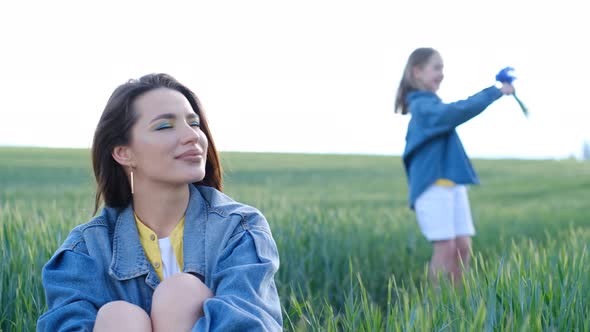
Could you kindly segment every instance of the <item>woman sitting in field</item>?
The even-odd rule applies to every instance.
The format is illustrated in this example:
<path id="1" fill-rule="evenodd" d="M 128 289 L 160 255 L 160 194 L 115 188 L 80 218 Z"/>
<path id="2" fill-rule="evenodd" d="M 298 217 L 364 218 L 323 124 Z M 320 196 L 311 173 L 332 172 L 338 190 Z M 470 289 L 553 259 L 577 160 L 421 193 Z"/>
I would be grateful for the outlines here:
<path id="1" fill-rule="evenodd" d="M 193 92 L 170 76 L 163 74 L 152 74 L 124 83 L 114 91 L 107 104 L 96 129 L 92 149 L 93 164 L 97 185 L 95 213 L 103 200 L 105 205 L 100 214 L 90 221 L 75 228 L 43 269 L 42 277 L 48 309 L 38 320 L 37 331 L 89 330 L 102 331 L 219 331 L 282 330 L 281 306 L 273 278 L 279 266 L 279 256 L 268 223 L 258 210 L 236 202 L 222 193 L 221 165 L 201 105 Z"/>

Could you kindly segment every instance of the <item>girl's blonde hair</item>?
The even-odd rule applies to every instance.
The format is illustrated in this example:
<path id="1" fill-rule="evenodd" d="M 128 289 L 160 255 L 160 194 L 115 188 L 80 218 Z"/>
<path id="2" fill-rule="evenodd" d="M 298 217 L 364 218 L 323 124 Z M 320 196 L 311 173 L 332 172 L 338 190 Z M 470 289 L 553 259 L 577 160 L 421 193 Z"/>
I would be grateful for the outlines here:
<path id="1" fill-rule="evenodd" d="M 409 92 L 413 91 L 418 89 L 417 84 L 413 76 L 413 69 L 417 67 L 421 68 L 429 61 L 433 54 L 439 54 L 434 48 L 416 48 L 410 55 L 406 64 L 397 92 L 395 102 L 394 111 L 397 113 L 401 112 L 402 115 L 407 114 L 409 111 L 405 100 Z"/>

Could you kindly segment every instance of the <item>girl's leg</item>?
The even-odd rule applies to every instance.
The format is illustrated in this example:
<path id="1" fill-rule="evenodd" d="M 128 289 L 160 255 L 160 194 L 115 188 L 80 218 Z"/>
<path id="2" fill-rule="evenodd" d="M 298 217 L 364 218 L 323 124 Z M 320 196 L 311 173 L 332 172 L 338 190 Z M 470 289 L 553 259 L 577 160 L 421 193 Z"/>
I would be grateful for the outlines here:
<path id="1" fill-rule="evenodd" d="M 458 253 L 457 258 L 459 268 L 464 267 L 464 271 L 468 269 L 470 265 L 471 255 L 471 237 L 475 234 L 475 230 L 472 218 L 468 195 L 466 186 L 457 186 L 455 192 L 455 224 L 456 236 L 455 241 Z"/>
<path id="2" fill-rule="evenodd" d="M 203 304 L 206 299 L 213 297 L 211 290 L 196 277 L 187 273 L 178 273 L 164 280 L 156 289 L 154 293 L 151 312 L 151 318 L 153 327 L 153 331 L 190 331 L 198 319 L 203 316 Z"/>
<path id="3" fill-rule="evenodd" d="M 450 276 L 454 281 L 458 277 L 460 272 L 457 263 L 457 247 L 454 239 L 449 240 L 433 241 L 433 253 L 429 268 L 429 276 L 433 282 L 437 282 L 440 274 L 444 277 Z"/>
<path id="4" fill-rule="evenodd" d="M 430 276 L 433 281 L 437 281 L 439 272 L 446 276 L 450 276 L 455 283 L 461 282 L 463 271 L 469 269 L 471 254 L 471 238 L 468 236 L 461 236 L 452 240 L 434 241 L 433 244 L 433 255 L 430 264 Z"/>
<path id="5" fill-rule="evenodd" d="M 120 331 L 145 332 L 152 331 L 152 328 L 150 318 L 144 310 L 138 306 L 124 301 L 114 301 L 103 305 L 99 310 L 96 319 L 93 331 Z"/>
<path id="6" fill-rule="evenodd" d="M 455 239 L 455 241 L 458 254 L 458 268 L 464 267 L 464 270 L 468 270 L 470 265 L 471 255 L 471 236 L 460 236 Z"/>
<path id="7" fill-rule="evenodd" d="M 464 246 L 466 241 L 457 242 L 457 234 L 472 234 L 473 230 L 465 186 L 459 186 L 449 187 L 433 185 L 419 196 L 415 204 L 416 215 L 420 228 L 427 239 L 433 243 L 433 253 L 429 268 L 429 278 L 436 283 L 440 273 L 445 278 L 449 277 L 456 282 L 461 280 L 461 271 L 459 261 L 459 245 Z"/>

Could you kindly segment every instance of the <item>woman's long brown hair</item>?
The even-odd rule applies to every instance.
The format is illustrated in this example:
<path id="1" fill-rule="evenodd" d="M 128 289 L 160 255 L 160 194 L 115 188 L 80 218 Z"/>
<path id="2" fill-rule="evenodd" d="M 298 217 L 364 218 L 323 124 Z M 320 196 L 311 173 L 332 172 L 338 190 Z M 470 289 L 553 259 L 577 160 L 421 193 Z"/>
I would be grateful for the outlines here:
<path id="1" fill-rule="evenodd" d="M 117 146 L 130 144 L 131 129 L 136 122 L 137 118 L 132 106 L 136 98 L 149 91 L 159 88 L 166 88 L 178 91 L 186 97 L 194 112 L 200 117 L 200 128 L 206 136 L 208 141 L 207 158 L 205 169 L 205 176 L 203 180 L 194 184 L 210 186 L 219 190 L 223 190 L 222 179 L 222 170 L 219 157 L 209 128 L 207 120 L 198 98 L 192 91 L 168 74 L 148 74 L 136 80 L 130 80 L 115 89 L 107 103 L 95 131 L 92 148 L 92 158 L 94 173 L 97 184 L 94 214 L 98 211 L 100 204 L 104 200 L 105 205 L 112 207 L 125 207 L 131 203 L 132 195 L 128 178 L 122 166 L 113 159 L 112 155 L 113 149 Z"/>

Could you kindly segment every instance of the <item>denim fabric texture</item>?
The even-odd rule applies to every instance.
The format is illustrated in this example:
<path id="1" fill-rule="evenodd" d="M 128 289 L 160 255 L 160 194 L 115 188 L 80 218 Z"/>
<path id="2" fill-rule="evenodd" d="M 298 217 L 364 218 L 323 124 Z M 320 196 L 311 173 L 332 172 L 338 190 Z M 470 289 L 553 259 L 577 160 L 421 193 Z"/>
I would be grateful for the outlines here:
<path id="1" fill-rule="evenodd" d="M 456 131 L 456 127 L 476 116 L 482 112 L 493 102 L 502 96 L 502 92 L 495 86 L 491 86 L 464 100 L 451 103 L 443 103 L 435 93 L 428 91 L 413 91 L 408 94 L 406 100 L 411 116 L 406 136 L 406 145 L 402 157 L 409 185 L 409 205 L 413 210 L 416 198 L 438 179 L 442 178 L 451 180 L 456 184 L 479 184 L 479 179 L 464 149 L 460 139 Z"/>
<path id="2" fill-rule="evenodd" d="M 282 313 L 274 276 L 279 267 L 279 257 L 276 245 L 265 217 L 255 208 L 239 203 L 213 188 L 191 185 L 189 202 L 186 212 L 183 245 L 184 265 L 181 269 L 198 277 L 216 294 L 204 303 L 204 316 L 196 322 L 192 331 L 282 331 Z M 122 209 L 104 208 L 101 213 L 90 221 L 73 229 L 63 244 L 42 269 L 42 279 L 46 294 L 48 309 L 37 321 L 37 331 L 92 331 L 97 313 L 101 306 L 111 301 L 122 300 L 132 303 L 150 312 L 153 292 L 160 282 L 159 278 L 144 253 L 135 223 L 132 205 Z"/>

